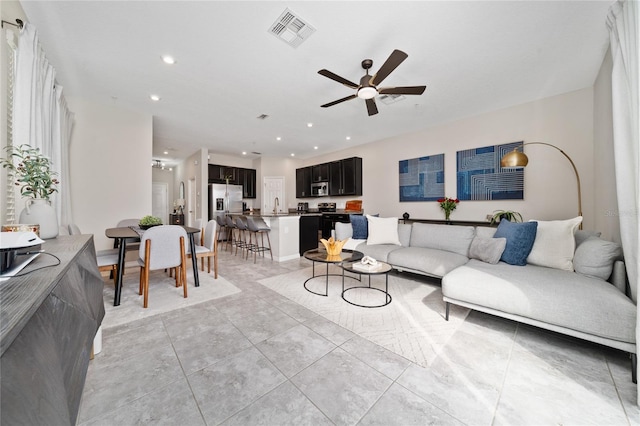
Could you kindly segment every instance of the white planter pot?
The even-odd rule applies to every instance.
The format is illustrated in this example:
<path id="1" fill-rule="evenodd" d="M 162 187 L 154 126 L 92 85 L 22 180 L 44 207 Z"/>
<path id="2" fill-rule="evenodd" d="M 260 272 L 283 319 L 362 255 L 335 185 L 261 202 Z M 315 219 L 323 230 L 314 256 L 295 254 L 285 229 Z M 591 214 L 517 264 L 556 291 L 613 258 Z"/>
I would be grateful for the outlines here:
<path id="1" fill-rule="evenodd" d="M 27 199 L 25 206 L 20 215 L 19 219 L 21 224 L 40 224 L 40 238 L 45 239 L 49 239 L 56 238 L 59 232 L 56 210 L 51 205 L 49 200 L 41 199 Z"/>

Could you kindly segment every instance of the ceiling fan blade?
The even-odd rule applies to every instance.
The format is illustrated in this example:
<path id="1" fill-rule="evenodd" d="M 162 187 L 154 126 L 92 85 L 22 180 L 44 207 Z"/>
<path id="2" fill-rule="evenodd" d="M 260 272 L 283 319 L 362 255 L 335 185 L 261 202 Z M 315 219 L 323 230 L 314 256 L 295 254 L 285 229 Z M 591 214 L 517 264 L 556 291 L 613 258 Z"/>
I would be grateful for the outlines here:
<path id="1" fill-rule="evenodd" d="M 358 95 L 354 94 L 338 100 L 322 105 L 320 106 L 324 108 L 330 107 L 337 104 L 356 98 L 357 96 Z"/>
<path id="2" fill-rule="evenodd" d="M 396 49 L 392 53 L 386 61 L 370 81 L 372 85 L 376 86 L 381 83 L 384 79 L 409 56 L 405 53 Z"/>
<path id="3" fill-rule="evenodd" d="M 321 69 L 323 70 L 318 71 L 319 74 L 338 82 L 348 87 L 355 89 L 359 87 L 357 84 L 350 81 L 333 73 L 332 72 L 325 69 Z"/>
<path id="4" fill-rule="evenodd" d="M 366 104 L 369 117 L 378 113 L 378 110 L 374 99 L 372 98 L 370 99 L 366 99 Z"/>
<path id="5" fill-rule="evenodd" d="M 408 86 L 406 87 L 394 87 L 382 88 L 378 89 L 379 94 L 396 95 L 421 95 L 425 90 L 427 86 Z"/>

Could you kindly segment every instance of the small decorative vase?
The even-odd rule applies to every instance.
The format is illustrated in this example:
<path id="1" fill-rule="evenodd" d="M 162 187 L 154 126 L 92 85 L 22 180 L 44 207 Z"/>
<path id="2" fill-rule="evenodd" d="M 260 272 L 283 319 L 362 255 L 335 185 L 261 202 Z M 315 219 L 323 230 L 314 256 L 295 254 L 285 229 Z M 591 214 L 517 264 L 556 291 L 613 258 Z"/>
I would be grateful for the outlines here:
<path id="1" fill-rule="evenodd" d="M 27 224 L 40 224 L 40 238 L 45 239 L 52 239 L 57 237 L 59 232 L 56 210 L 51 205 L 49 200 L 36 198 L 37 199 L 30 198 L 26 201 L 25 206 L 20 215 L 20 223 Z"/>
<path id="2" fill-rule="evenodd" d="M 447 210 L 445 210 L 445 219 L 447 222 L 450 221 L 450 217 L 451 211 Z"/>

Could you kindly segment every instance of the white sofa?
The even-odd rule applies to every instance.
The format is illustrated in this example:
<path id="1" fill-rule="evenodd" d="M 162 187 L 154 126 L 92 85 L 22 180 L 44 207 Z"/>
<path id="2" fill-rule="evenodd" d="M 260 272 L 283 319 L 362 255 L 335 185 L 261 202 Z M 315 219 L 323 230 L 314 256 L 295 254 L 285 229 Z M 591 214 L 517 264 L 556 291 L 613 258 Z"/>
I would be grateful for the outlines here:
<path id="1" fill-rule="evenodd" d="M 475 238 L 492 238 L 496 228 L 415 223 L 411 224 L 398 223 L 398 244 L 369 244 L 363 240 L 351 240 L 344 246 L 391 264 L 396 269 L 441 278 L 443 297 L 446 308 L 445 317 L 447 321 L 451 303 L 550 330 L 629 352 L 632 356 L 633 381 L 636 382 L 636 343 L 635 339 L 636 305 L 626 293 L 627 283 L 620 247 L 583 231 L 576 231 L 576 246 L 573 261 L 578 272 L 530 264 L 517 266 L 500 261 L 494 264 L 472 257 L 485 257 L 485 252 L 479 256 L 470 249 Z M 336 238 L 341 240 L 352 236 L 351 224 L 336 223 Z"/>

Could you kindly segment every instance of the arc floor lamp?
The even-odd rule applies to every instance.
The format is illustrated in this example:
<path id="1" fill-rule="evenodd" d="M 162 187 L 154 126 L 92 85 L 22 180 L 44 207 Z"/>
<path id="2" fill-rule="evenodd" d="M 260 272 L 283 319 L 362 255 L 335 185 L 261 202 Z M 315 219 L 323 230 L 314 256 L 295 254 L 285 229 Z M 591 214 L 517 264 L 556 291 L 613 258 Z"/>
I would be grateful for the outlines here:
<path id="1" fill-rule="evenodd" d="M 501 158 L 501 167 L 506 168 L 523 168 L 527 166 L 528 162 L 528 158 L 525 153 L 517 150 L 519 149 L 515 147 L 513 151 L 506 154 Z M 545 145 L 554 148 L 567 158 L 573 169 L 577 180 L 578 202 L 578 215 L 582 217 L 581 188 L 581 184 L 579 174 L 574 162 L 563 150 L 554 145 L 544 142 L 529 142 L 527 143 L 523 143 L 522 148 L 526 145 Z M 581 222 L 578 229 L 582 229 L 582 224 Z"/>

